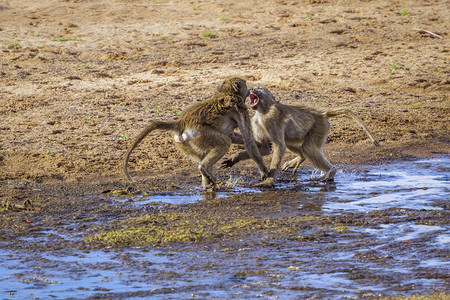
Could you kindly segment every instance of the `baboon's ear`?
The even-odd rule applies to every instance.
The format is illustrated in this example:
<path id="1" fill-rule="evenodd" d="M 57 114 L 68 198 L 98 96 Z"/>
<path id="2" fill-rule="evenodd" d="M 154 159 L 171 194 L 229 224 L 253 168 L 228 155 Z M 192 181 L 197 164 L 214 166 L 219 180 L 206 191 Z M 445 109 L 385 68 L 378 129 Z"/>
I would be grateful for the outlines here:
<path id="1" fill-rule="evenodd" d="M 235 81 L 233 84 L 233 88 L 234 88 L 236 92 L 239 92 L 241 88 L 241 84 L 240 86 L 239 82 Z"/>

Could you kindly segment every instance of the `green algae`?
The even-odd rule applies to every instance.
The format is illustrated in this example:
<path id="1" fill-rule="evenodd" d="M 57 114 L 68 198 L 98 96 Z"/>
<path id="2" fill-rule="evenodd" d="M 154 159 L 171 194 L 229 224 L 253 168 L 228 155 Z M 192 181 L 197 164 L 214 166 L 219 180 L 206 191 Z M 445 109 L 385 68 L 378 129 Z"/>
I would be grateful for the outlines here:
<path id="1" fill-rule="evenodd" d="M 257 217 L 248 215 L 244 209 L 237 213 L 235 209 L 233 213 L 224 211 L 213 214 L 205 214 L 201 211 L 195 211 L 175 212 L 167 211 L 119 221 L 112 227 L 116 229 L 109 230 L 105 228 L 100 232 L 86 238 L 87 243 L 109 246 L 146 246 L 163 245 L 174 242 L 183 243 L 191 243 L 209 239 L 237 239 L 250 235 L 271 238 L 297 240 L 317 240 L 324 235 L 324 229 L 331 231 L 340 231 L 347 226 L 343 224 L 338 224 L 326 217 L 312 215 L 296 217 L 291 216 L 278 218 L 268 217 Z M 313 226 L 318 227 L 305 236 L 303 230 Z"/>
<path id="2" fill-rule="evenodd" d="M 279 222 L 265 218 L 260 219 L 254 218 L 210 218 L 200 219 L 199 216 L 193 216 L 189 214 L 171 213 L 160 213 L 123 221 L 120 223 L 126 228 L 96 234 L 87 238 L 87 241 L 91 243 L 98 243 L 111 246 L 118 245 L 155 245 L 173 242 L 195 242 L 206 239 L 213 238 L 220 238 L 224 236 L 232 237 L 239 235 L 247 234 L 255 230 L 262 231 L 276 228 Z"/>
<path id="3" fill-rule="evenodd" d="M 0 211 L 30 211 L 34 209 L 34 207 L 32 203 L 29 199 L 27 200 L 22 204 L 17 204 L 13 203 L 7 199 L 5 199 L 0 202 Z"/>
<path id="4" fill-rule="evenodd" d="M 408 296 L 388 297 L 383 297 L 379 299 L 383 300 L 446 300 L 450 299 L 450 295 L 447 293 L 434 293 L 436 294 L 426 295 L 416 295 Z"/>

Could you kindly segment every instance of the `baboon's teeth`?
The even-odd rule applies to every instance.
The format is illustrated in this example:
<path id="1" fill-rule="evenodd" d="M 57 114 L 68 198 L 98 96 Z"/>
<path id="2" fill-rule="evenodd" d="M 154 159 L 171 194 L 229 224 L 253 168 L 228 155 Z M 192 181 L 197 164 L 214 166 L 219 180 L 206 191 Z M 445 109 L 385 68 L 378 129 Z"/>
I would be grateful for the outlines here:
<path id="1" fill-rule="evenodd" d="M 250 105 L 254 105 L 258 103 L 259 102 L 259 98 L 256 94 L 252 93 L 251 93 L 249 97 L 250 97 Z"/>

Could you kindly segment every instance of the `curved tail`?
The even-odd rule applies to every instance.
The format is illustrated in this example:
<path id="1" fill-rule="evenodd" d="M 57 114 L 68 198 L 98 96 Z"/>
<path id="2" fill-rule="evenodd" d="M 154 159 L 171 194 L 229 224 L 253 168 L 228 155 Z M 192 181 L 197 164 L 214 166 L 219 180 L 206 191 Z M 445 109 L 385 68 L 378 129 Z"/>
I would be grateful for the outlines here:
<path id="1" fill-rule="evenodd" d="M 123 169 L 124 174 L 126 177 L 130 182 L 134 182 L 127 170 L 128 166 L 129 156 L 130 158 L 131 153 L 142 140 L 150 133 L 154 130 L 163 130 L 167 131 L 172 130 L 172 131 L 179 130 L 179 123 L 177 122 L 151 122 L 139 135 L 134 141 L 132 145 L 129 148 L 126 154 L 124 162 Z"/>
<path id="2" fill-rule="evenodd" d="M 367 135 L 375 146 L 379 146 L 379 142 L 373 138 L 372 134 L 361 119 L 353 113 L 350 109 L 346 108 L 337 108 L 339 109 L 334 109 L 326 111 L 323 112 L 323 115 L 328 118 L 329 117 L 333 117 L 341 115 L 344 115 L 349 116 L 355 120 L 355 122 L 359 124 L 366 133 Z"/>

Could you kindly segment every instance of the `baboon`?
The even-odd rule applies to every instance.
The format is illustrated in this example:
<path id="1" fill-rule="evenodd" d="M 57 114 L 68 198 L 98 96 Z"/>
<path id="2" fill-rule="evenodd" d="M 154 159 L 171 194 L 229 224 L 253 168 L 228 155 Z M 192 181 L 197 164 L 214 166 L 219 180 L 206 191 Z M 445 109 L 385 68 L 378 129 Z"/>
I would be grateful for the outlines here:
<path id="1" fill-rule="evenodd" d="M 305 159 L 309 159 L 313 165 L 325 173 L 316 180 L 332 181 L 337 171 L 323 155 L 322 149 L 326 141 L 330 126 L 327 118 L 341 115 L 345 115 L 353 118 L 364 130 L 374 144 L 379 145 L 363 122 L 348 109 L 336 109 L 324 111 L 304 106 L 292 106 L 279 103 L 266 87 L 258 86 L 250 90 L 250 107 L 256 111 L 251 120 L 252 130 L 262 156 L 270 154 L 270 146 L 273 152 L 268 178 L 259 185 L 273 185 L 279 172 L 281 161 L 286 149 L 298 155 L 295 159 L 289 161 L 283 165 L 283 171 L 292 168 L 294 173 Z M 248 153 L 243 151 L 222 162 L 222 167 L 230 167 L 242 160 L 248 159 Z M 238 134 L 233 134 L 233 143 L 242 143 L 242 140 Z"/>
<path id="2" fill-rule="evenodd" d="M 198 168 L 202 177 L 202 188 L 212 187 L 213 191 L 218 189 L 215 178 L 212 173 L 212 166 L 223 157 L 231 145 L 231 136 L 235 128 L 239 128 L 242 135 L 242 139 L 249 157 L 256 162 L 263 179 L 267 177 L 268 171 L 263 162 L 252 134 L 249 113 L 245 101 L 249 92 L 245 79 L 234 77 L 225 80 L 214 95 L 202 102 L 196 104 L 186 110 L 180 119 L 171 122 L 153 121 L 142 131 L 129 148 L 126 154 L 123 167 L 124 174 L 129 181 L 133 181 L 127 170 L 128 163 L 131 152 L 146 136 L 154 130 L 171 131 L 175 133 L 174 138 L 178 147 L 186 154 L 198 161 Z"/>

